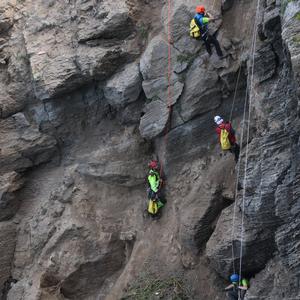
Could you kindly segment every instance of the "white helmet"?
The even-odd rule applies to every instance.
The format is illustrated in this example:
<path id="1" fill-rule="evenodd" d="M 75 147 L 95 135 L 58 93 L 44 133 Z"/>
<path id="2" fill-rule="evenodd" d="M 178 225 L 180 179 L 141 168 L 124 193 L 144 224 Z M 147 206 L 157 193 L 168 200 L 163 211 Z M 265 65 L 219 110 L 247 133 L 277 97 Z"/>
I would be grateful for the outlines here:
<path id="1" fill-rule="evenodd" d="M 220 116 L 215 116 L 214 118 L 214 122 L 218 125 L 222 124 L 224 121 Z"/>

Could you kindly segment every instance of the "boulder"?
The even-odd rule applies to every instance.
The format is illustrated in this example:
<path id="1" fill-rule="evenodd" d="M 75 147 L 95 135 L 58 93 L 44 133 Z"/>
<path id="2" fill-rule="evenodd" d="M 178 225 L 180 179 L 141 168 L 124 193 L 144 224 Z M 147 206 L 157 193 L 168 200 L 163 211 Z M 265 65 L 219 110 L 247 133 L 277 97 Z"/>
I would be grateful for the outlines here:
<path id="1" fill-rule="evenodd" d="M 36 166 L 43 162 L 49 161 L 52 156 L 56 153 L 56 140 L 52 137 L 41 133 L 35 125 L 30 124 L 23 113 L 18 113 L 0 122 L 0 132 L 1 136 L 0 147 L 1 151 L 0 160 L 2 168 L 1 171 L 4 172 L 19 171 L 17 170 L 23 171 L 29 167 Z"/>
<path id="2" fill-rule="evenodd" d="M 6 91 L 6 87 L 2 86 L 1 85 L 0 98 L 0 118 L 6 118 L 15 113 L 19 111 L 23 108 L 24 104 L 22 101 L 17 101 L 20 99 L 13 97 L 11 97 Z"/>
<path id="3" fill-rule="evenodd" d="M 129 15 L 129 12 L 124 1 L 120 1 L 117 6 L 113 3 L 105 0 L 101 7 L 95 8 L 96 10 L 95 16 L 91 18 L 85 11 L 80 15 L 80 19 L 78 27 L 78 41 L 81 43 L 87 42 L 99 39 L 124 39 L 128 37 L 134 30 L 134 24 Z"/>
<path id="4" fill-rule="evenodd" d="M 128 104 L 137 100 L 141 92 L 142 88 L 142 83 L 141 76 L 139 72 L 139 66 L 135 63 L 126 66 L 124 70 L 116 74 L 110 79 L 109 79 L 104 88 L 104 95 L 110 105 L 117 108 L 121 108 L 128 105 Z"/>
<path id="5" fill-rule="evenodd" d="M 11 1 L 4 0 L 3 3 L 0 4 L 0 34 L 6 33 L 13 25 L 14 19 L 14 10 L 13 3 L 11 3 Z"/>
<path id="6" fill-rule="evenodd" d="M 14 223 L 10 222 L 1 222 L 0 225 L 0 266 L 1 264 L 0 273 L 0 286 L 2 287 L 3 285 L 8 279 L 11 274 L 11 268 L 13 264 L 14 255 L 16 242 L 16 226 Z"/>
<path id="7" fill-rule="evenodd" d="M 164 40 L 162 36 L 159 35 L 152 39 L 146 49 L 140 60 L 140 70 L 144 80 L 150 80 L 155 79 L 161 77 L 166 74 L 168 63 L 168 43 Z M 175 55 L 172 55 L 173 60 Z"/>
<path id="8" fill-rule="evenodd" d="M 1 209 L 0 214 L 0 221 L 7 220 L 14 216 L 17 211 L 19 205 L 19 201 L 15 195 L 14 193 L 22 187 L 24 183 L 24 180 L 20 175 L 15 172 L 11 172 L 9 173 L 3 174 L 0 178 L 0 205 Z"/>
<path id="9" fill-rule="evenodd" d="M 103 148 L 90 153 L 86 158 L 86 162 L 79 164 L 77 169 L 79 173 L 88 178 L 93 178 L 101 182 L 112 185 L 130 187 L 134 187 L 143 183 L 145 176 L 147 161 L 145 161 L 149 151 L 148 146 L 140 137 L 134 138 L 136 136 L 129 133 L 120 138 L 116 141 L 108 139 L 106 144 Z M 140 153 L 137 157 L 136 153 Z"/>
<path id="10" fill-rule="evenodd" d="M 183 119 L 187 121 L 191 119 L 200 114 L 213 110 L 219 106 L 221 102 L 222 94 L 220 89 L 218 73 L 214 70 L 210 71 L 206 69 L 201 58 L 196 59 L 186 75 L 186 80 L 185 87 L 179 102 L 180 109 L 180 113 Z"/>
<path id="11" fill-rule="evenodd" d="M 171 60 L 170 64 L 172 69 L 171 70 L 170 78 L 169 80 L 167 72 L 169 64 L 168 55 L 168 44 L 163 40 L 162 36 L 158 36 L 152 39 L 141 59 L 140 64 L 140 69 L 144 80 L 143 83 L 143 87 L 145 94 L 148 99 L 156 100 L 158 99 L 164 102 L 168 105 L 175 104 L 177 100 L 180 96 L 184 85 L 179 78 L 174 72 L 181 68 L 182 63 L 179 59 L 180 53 L 172 47 L 171 54 Z M 172 92 L 170 100 L 167 92 L 168 86 Z"/>
<path id="12" fill-rule="evenodd" d="M 277 59 L 275 54 L 270 44 L 267 44 L 257 50 L 257 53 L 255 57 L 256 68 L 255 71 L 257 78 L 260 82 L 262 82 L 273 77 L 276 71 L 277 63 Z"/>
<path id="13" fill-rule="evenodd" d="M 125 44 L 120 48 L 123 43 L 122 39 L 132 32 L 133 24 L 129 17 L 129 13 L 124 1 L 119 1 L 118 6 L 109 1 L 104 1 L 96 6 L 92 3 L 83 2 L 75 6 L 57 1 L 49 8 L 45 1 L 39 0 L 36 4 L 26 6 L 30 14 L 24 34 L 27 51 L 29 56 L 36 96 L 41 99 L 51 98 L 89 83 L 94 79 L 105 80 L 123 64 L 127 61 L 128 51 Z"/>
<path id="14" fill-rule="evenodd" d="M 169 109 L 166 104 L 159 100 L 156 100 L 151 102 L 147 104 L 144 110 L 144 114 L 141 119 L 139 129 L 142 136 L 143 137 L 150 140 L 162 133 L 166 126 L 169 119 L 170 112 Z"/>
<path id="15" fill-rule="evenodd" d="M 130 125 L 135 124 L 139 124 L 143 109 L 145 104 L 144 100 L 145 96 L 142 94 L 141 94 L 139 99 L 136 101 L 128 105 L 123 109 L 119 111 L 118 116 L 119 121 L 120 119 L 121 124 Z"/>
<path id="16" fill-rule="evenodd" d="M 284 12 L 282 23 L 282 37 L 284 41 L 287 46 L 290 53 L 293 70 L 295 78 L 297 79 L 299 85 L 300 79 L 300 40 L 299 16 L 300 10 L 300 5 L 299 1 L 289 1 Z"/>
<path id="17" fill-rule="evenodd" d="M 222 9 L 223 11 L 227 11 L 227 10 L 231 9 L 234 3 L 234 0 L 222 0 Z"/>
<path id="18" fill-rule="evenodd" d="M 184 85 L 185 84 L 179 81 L 178 82 L 178 77 L 175 75 L 173 75 L 170 80 L 170 89 L 168 92 L 168 79 L 165 77 L 161 77 L 156 79 L 145 81 L 142 83 L 143 89 L 147 98 L 156 101 L 154 100 L 159 100 L 162 102 L 166 103 L 166 105 L 174 105 L 179 98 L 182 93 Z"/>

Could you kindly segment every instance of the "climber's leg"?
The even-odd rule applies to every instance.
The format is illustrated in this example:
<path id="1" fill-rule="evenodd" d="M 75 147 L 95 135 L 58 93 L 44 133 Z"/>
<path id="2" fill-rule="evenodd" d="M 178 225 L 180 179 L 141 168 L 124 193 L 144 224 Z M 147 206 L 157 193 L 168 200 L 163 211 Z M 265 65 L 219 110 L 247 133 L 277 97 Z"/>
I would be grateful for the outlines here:
<path id="1" fill-rule="evenodd" d="M 235 290 L 231 290 L 227 292 L 227 299 L 230 300 L 238 300 L 238 292 Z"/>
<path id="2" fill-rule="evenodd" d="M 224 56 L 223 55 L 220 45 L 218 41 L 215 36 L 211 35 L 209 36 L 210 40 L 210 43 L 214 44 L 214 45 L 216 49 L 217 55 L 220 57 Z"/>
<path id="3" fill-rule="evenodd" d="M 240 152 L 240 147 L 236 142 L 235 147 L 235 153 L 234 151 L 235 156 L 235 160 L 237 163 L 239 158 Z"/>
<path id="4" fill-rule="evenodd" d="M 239 297 L 240 295 L 240 300 L 243 300 L 245 296 L 246 292 L 246 290 L 240 290 L 239 293 L 240 293 Z"/>
<path id="5" fill-rule="evenodd" d="M 212 55 L 212 49 L 211 49 L 209 36 L 208 36 L 204 39 L 203 40 L 205 44 L 206 49 L 209 55 Z"/>

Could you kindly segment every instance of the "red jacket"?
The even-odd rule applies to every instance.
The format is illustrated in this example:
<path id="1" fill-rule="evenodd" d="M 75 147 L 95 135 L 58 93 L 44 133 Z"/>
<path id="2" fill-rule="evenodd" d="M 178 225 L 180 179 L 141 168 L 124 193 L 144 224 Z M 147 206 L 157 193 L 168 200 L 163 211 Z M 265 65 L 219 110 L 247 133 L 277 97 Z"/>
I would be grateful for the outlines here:
<path id="1" fill-rule="evenodd" d="M 216 131 L 219 137 L 219 139 L 220 141 L 221 129 L 224 129 L 229 132 L 229 140 L 232 145 L 233 145 L 237 142 L 236 141 L 235 133 L 230 122 L 226 123 L 223 123 L 217 126 Z"/>

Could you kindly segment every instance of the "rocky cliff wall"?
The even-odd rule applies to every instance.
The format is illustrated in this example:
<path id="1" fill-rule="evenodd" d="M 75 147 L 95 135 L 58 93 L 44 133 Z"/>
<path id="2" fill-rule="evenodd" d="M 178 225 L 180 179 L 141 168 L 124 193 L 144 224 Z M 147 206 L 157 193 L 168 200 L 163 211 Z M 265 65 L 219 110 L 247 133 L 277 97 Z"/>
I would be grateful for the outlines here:
<path id="1" fill-rule="evenodd" d="M 66 299 L 138 299 L 140 289 L 152 280 L 161 288 L 150 290 L 149 299 L 179 297 L 193 299 L 225 299 L 223 289 L 231 271 L 240 266 L 241 220 L 244 215 L 242 272 L 251 278 L 251 286 L 246 299 L 299 299 L 299 201 L 298 197 L 299 101 L 299 1 L 260 1 L 257 26 L 255 22 L 257 1 L 202 1 L 218 19 L 209 30 L 216 33 L 227 57 L 220 61 L 215 53 L 209 58 L 201 42 L 192 40 L 188 37 L 188 25 L 194 11 L 195 1 L 173 0 L 170 12 L 165 1 L 55 1 L 5 0 L 0 3 L 0 91 L 1 169 L 0 224 L 1 230 L 0 253 L 2 298 L 11 300 Z M 162 162 L 166 179 L 165 192 L 168 201 L 160 220 L 153 221 L 143 217 L 146 202 L 145 179 L 147 161 L 157 156 Z M 228 119 L 233 108 L 233 126 L 239 138 L 243 134 L 240 177 L 230 152 L 221 156 L 214 131 L 213 116 L 218 113 Z M 254 85 L 251 89 L 251 40 L 254 31 L 258 34 L 254 58 Z M 244 100 L 251 96 L 251 120 L 243 122 Z M 246 127 L 250 125 L 249 153 L 245 181 Z M 168 88 L 171 92 L 172 113 L 169 114 Z M 169 48 L 171 72 L 168 80 L 168 54 Z M 171 29 L 171 45 L 168 45 L 167 29 Z M 236 88 L 235 106 L 231 105 Z M 236 182 L 241 188 L 235 193 Z"/>

